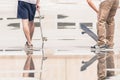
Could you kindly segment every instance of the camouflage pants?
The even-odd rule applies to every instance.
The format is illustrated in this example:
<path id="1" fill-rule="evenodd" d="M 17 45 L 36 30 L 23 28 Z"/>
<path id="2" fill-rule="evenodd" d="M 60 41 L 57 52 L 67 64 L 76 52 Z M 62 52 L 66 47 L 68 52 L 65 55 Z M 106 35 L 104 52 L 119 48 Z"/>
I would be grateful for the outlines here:
<path id="1" fill-rule="evenodd" d="M 115 25 L 114 21 L 114 17 L 116 13 L 119 3 L 119 0 L 106 0 L 102 2 L 101 3 L 99 9 L 98 19 L 97 26 L 98 41 L 98 45 L 106 44 L 110 46 L 113 46 L 114 42 L 113 44 L 114 31 L 114 27 Z"/>
<path id="2" fill-rule="evenodd" d="M 109 68 L 109 69 L 112 68 L 113 70 L 114 66 L 114 57 L 113 59 L 114 52 L 110 51 L 112 52 L 108 52 L 104 54 L 100 53 L 102 54 L 98 54 L 98 63 L 97 68 L 98 72 L 97 70 L 98 78 L 98 80 L 103 80 L 107 77 L 114 76 L 114 71 L 107 71 L 106 73 L 106 69 Z"/>

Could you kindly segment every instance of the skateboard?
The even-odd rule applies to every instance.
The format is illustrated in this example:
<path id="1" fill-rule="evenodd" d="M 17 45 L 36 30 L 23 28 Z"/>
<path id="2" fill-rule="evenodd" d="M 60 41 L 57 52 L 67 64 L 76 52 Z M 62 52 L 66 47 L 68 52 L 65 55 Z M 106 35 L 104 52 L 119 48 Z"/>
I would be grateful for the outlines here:
<path id="1" fill-rule="evenodd" d="M 93 56 L 89 61 L 82 61 L 83 65 L 80 70 L 81 71 L 82 71 L 86 70 L 88 66 L 89 66 L 94 62 L 97 60 L 97 55 Z"/>
<path id="2" fill-rule="evenodd" d="M 86 26 L 82 24 L 80 26 L 81 28 L 84 32 L 81 33 L 83 34 L 87 33 L 93 40 L 97 42 L 98 40 L 98 36 Z M 92 48 L 91 46 L 91 52 L 99 53 L 102 52 L 113 51 L 115 49 L 106 49 L 96 48 Z"/>
<path id="3" fill-rule="evenodd" d="M 82 24 L 80 26 L 81 28 L 84 32 L 81 33 L 83 34 L 87 33 L 91 38 L 97 42 L 98 38 L 99 37 L 86 26 Z"/>

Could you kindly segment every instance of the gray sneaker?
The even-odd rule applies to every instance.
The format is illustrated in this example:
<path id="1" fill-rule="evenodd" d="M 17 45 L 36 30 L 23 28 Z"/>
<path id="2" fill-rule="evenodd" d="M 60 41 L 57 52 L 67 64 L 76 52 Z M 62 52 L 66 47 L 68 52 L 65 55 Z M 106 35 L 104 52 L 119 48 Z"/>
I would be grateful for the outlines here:
<path id="1" fill-rule="evenodd" d="M 113 49 L 113 46 L 107 45 L 106 44 L 106 48 L 109 49 Z"/>
<path id="2" fill-rule="evenodd" d="M 33 45 L 32 44 L 30 45 L 29 46 L 28 42 L 26 42 L 25 47 L 25 49 L 29 50 L 33 50 Z"/>
<path id="3" fill-rule="evenodd" d="M 99 49 L 103 49 L 107 48 L 106 44 L 99 45 L 97 44 L 95 45 L 90 47 L 92 48 Z"/>

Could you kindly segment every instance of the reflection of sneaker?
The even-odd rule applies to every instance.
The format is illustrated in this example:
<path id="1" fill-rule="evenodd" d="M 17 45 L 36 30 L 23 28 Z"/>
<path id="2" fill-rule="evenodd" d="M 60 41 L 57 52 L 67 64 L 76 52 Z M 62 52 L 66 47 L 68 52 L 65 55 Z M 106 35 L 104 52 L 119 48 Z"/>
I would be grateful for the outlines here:
<path id="1" fill-rule="evenodd" d="M 113 49 L 113 46 L 107 45 L 106 44 L 106 48 L 109 49 Z"/>
<path id="2" fill-rule="evenodd" d="M 33 54 L 33 50 L 27 50 L 25 51 L 27 55 L 32 55 Z"/>
<path id="3" fill-rule="evenodd" d="M 106 44 L 99 45 L 97 44 L 93 46 L 91 46 L 91 48 L 100 49 L 100 48 L 103 49 L 107 48 Z"/>
<path id="4" fill-rule="evenodd" d="M 32 44 L 30 45 L 29 46 L 28 42 L 26 42 L 25 47 L 26 49 L 31 50 L 33 49 L 33 45 Z"/>
<path id="5" fill-rule="evenodd" d="M 106 80 L 106 78 L 100 78 L 97 80 Z"/>

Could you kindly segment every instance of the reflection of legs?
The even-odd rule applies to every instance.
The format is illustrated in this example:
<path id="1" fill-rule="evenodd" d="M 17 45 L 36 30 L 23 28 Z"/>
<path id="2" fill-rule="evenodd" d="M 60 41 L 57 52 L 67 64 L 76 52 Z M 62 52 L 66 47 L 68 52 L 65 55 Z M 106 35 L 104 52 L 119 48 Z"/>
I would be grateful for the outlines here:
<path id="1" fill-rule="evenodd" d="M 32 58 L 31 57 L 30 69 L 30 70 L 34 70 L 35 68 L 34 67 L 34 63 Z M 34 73 L 29 73 L 29 77 L 34 77 Z"/>
<path id="2" fill-rule="evenodd" d="M 24 70 L 34 70 L 34 65 L 32 57 L 31 53 L 30 55 L 29 53 L 24 67 Z M 23 73 L 23 77 L 34 77 L 34 73 Z"/>
<path id="3" fill-rule="evenodd" d="M 113 69 L 114 67 L 114 57 L 113 59 L 114 52 L 112 51 L 110 52 L 108 52 L 107 55 L 106 61 L 106 65 L 108 69 Z M 107 71 L 107 77 L 114 76 L 114 71 Z"/>
<path id="4" fill-rule="evenodd" d="M 105 61 L 105 54 L 98 54 L 98 66 L 97 64 L 98 71 L 97 72 L 98 76 L 98 80 L 104 80 L 105 76 L 106 76 L 105 71 L 106 66 Z"/>
<path id="5" fill-rule="evenodd" d="M 98 54 L 98 67 L 97 65 L 98 69 L 98 80 L 104 80 L 105 76 L 106 77 L 114 76 L 114 71 L 107 71 L 107 73 L 105 69 L 107 68 L 112 69 L 114 68 L 114 60 L 113 56 L 114 52 L 112 51 L 108 52 L 104 53 L 106 54 Z"/>

